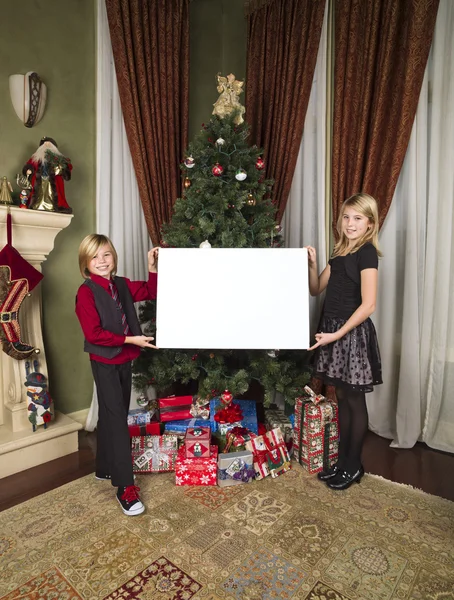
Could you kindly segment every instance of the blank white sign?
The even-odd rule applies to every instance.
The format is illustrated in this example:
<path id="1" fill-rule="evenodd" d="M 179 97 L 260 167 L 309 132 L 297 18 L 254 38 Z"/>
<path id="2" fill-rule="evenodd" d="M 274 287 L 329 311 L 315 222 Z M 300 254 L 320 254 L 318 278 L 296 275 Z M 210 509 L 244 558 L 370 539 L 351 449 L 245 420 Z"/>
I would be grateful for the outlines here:
<path id="1" fill-rule="evenodd" d="M 227 349 L 307 349 L 309 345 L 309 313 L 308 262 L 306 249 L 268 248 L 224 249 L 217 248 L 205 249 L 160 248 L 156 323 L 157 327 L 156 345 L 160 348 Z"/>

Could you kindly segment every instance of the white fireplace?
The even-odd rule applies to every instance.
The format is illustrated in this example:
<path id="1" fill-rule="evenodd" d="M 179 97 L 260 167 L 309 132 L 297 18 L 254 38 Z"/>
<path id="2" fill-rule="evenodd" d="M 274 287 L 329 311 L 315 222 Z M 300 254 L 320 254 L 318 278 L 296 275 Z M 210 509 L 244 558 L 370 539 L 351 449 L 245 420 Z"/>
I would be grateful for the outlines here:
<path id="1" fill-rule="evenodd" d="M 27 390 L 24 384 L 26 377 L 25 360 L 15 360 L 0 350 L 0 478 L 4 477 L 77 451 L 78 447 L 78 431 L 83 425 L 55 410 L 55 419 L 45 429 L 40 425 L 34 433 L 28 418 Z M 12 225 L 12 244 L 24 258 L 38 270 L 42 270 L 41 266 L 54 247 L 54 241 L 58 233 L 69 225 L 73 215 L 43 211 L 38 211 L 11 207 Z M 19 317 L 22 341 L 39 349 L 39 354 L 31 356 L 28 360 L 32 364 L 35 357 L 39 362 L 39 371 L 47 377 L 52 396 L 52 383 L 49 379 L 42 330 L 42 317 L 41 284 L 38 284 L 24 300 L 21 306 Z M 8 208 L 0 204 L 0 250 L 7 242 L 6 221 Z M 53 398 L 55 404 L 58 408 L 58 398 Z"/>

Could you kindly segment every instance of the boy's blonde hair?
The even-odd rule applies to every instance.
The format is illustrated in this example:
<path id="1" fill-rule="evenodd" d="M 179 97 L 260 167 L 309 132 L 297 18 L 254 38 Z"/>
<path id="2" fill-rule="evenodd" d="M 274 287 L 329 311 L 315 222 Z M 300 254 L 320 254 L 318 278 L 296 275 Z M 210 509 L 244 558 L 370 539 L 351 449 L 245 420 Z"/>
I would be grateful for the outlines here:
<path id="1" fill-rule="evenodd" d="M 86 279 L 90 278 L 90 273 L 88 269 L 88 264 L 97 253 L 100 247 L 107 244 L 111 249 L 114 261 L 114 267 L 112 272 L 112 276 L 116 274 L 118 259 L 116 251 L 111 241 L 107 236 L 100 234 L 88 234 L 82 241 L 79 247 L 78 257 L 79 259 L 79 268 L 82 276 Z"/>
<path id="2" fill-rule="evenodd" d="M 339 241 L 334 245 L 333 257 L 344 254 L 349 246 L 349 241 L 343 232 L 342 225 L 343 215 L 345 208 L 352 207 L 365 217 L 369 219 L 370 226 L 366 232 L 356 243 L 351 252 L 356 252 L 365 244 L 369 242 L 373 244 L 377 250 L 378 255 L 382 257 L 378 244 L 379 221 L 377 201 L 367 193 L 361 192 L 353 195 L 344 202 L 340 211 L 337 223 L 337 231 L 339 235 Z"/>

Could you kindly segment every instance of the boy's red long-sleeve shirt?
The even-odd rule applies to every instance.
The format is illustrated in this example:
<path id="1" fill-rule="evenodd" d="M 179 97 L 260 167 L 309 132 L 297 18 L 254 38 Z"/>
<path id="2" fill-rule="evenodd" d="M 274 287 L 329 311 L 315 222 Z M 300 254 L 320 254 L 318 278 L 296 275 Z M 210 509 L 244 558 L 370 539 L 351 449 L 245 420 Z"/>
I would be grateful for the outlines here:
<path id="1" fill-rule="evenodd" d="M 90 360 L 112 364 L 122 364 L 133 360 L 139 356 L 141 348 L 131 344 L 124 344 L 125 336 L 112 333 L 102 328 L 99 314 L 97 310 L 93 293 L 87 285 L 81 285 L 77 293 L 76 308 L 76 314 L 80 323 L 86 340 L 90 343 L 105 346 L 123 346 L 121 353 L 112 359 L 108 359 L 90 353 Z M 149 278 L 147 282 L 141 281 L 134 281 L 124 278 L 134 302 L 155 299 L 157 295 L 157 273 L 149 273 Z M 112 280 L 92 274 L 91 280 L 102 287 L 110 294 L 109 285 Z"/>

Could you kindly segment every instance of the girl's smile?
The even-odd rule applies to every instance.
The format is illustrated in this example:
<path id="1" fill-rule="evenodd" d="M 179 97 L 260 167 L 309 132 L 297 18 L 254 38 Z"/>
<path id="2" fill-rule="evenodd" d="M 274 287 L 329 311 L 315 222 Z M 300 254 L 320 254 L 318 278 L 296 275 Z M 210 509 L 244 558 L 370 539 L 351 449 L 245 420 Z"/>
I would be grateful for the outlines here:
<path id="1" fill-rule="evenodd" d="M 370 227 L 369 219 L 352 207 L 347 206 L 344 210 L 342 221 L 342 228 L 343 232 L 349 240 L 351 245 L 354 245 L 358 240 L 362 238 Z"/>

